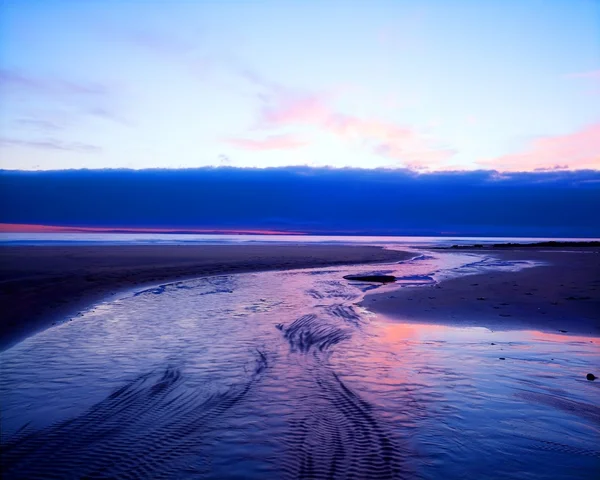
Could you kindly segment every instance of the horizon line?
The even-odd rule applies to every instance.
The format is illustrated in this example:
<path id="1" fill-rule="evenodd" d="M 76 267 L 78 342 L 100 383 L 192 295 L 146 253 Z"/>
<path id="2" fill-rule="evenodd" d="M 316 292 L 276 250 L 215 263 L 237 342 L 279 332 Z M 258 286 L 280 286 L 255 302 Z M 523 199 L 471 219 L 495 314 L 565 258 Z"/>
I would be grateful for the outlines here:
<path id="1" fill-rule="evenodd" d="M 532 170 L 502 170 L 491 168 L 457 169 L 437 169 L 433 170 L 423 169 L 414 169 L 406 167 L 356 167 L 350 166 L 338 167 L 325 165 L 319 166 L 304 165 L 260 166 L 205 165 L 190 167 L 145 167 L 141 168 L 121 167 L 87 168 L 43 169 L 26 169 L 0 168 L 0 173 L 45 173 L 68 172 L 124 172 L 172 171 L 207 170 L 257 170 L 262 171 L 269 170 L 300 169 L 338 171 L 350 170 L 357 171 L 379 171 L 402 172 L 418 175 L 425 175 L 449 173 L 491 173 L 503 175 L 529 174 L 567 173 L 590 172 L 600 173 L 600 165 L 596 168 L 581 168 L 577 169 L 561 168 L 539 168 Z"/>
<path id="2" fill-rule="evenodd" d="M 156 227 L 106 227 L 68 226 L 33 224 L 0 223 L 0 234 L 13 233 L 47 233 L 114 234 L 174 234 L 237 235 L 294 236 L 298 237 L 309 236 L 326 237 L 330 236 L 339 237 L 436 237 L 487 238 L 505 238 L 548 239 L 576 240 L 591 239 L 597 240 L 598 236 L 547 236 L 475 233 L 452 231 L 414 233 L 367 233 L 363 231 L 337 231 L 325 232 L 313 231 L 306 232 L 287 230 L 255 229 L 198 228 Z"/>

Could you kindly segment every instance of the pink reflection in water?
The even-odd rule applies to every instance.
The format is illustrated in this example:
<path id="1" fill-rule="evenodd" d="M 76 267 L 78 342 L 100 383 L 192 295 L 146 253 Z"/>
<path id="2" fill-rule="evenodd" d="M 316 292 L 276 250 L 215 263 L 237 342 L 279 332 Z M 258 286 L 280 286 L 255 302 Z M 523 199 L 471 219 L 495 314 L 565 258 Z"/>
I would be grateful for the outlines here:
<path id="1" fill-rule="evenodd" d="M 410 278 L 464 267 L 469 271 L 482 267 L 471 255 L 444 256 L 445 265 L 430 255 L 412 263 L 212 277 L 151 288 L 107 303 L 66 324 L 29 339 L 2 354 L 3 427 L 12 434 L 23 426 L 30 435 L 15 442 L 17 451 L 11 458 L 12 475 L 39 474 L 41 467 L 77 468 L 82 477 L 95 472 L 95 461 L 104 464 L 116 476 L 127 470 L 142 474 L 149 460 L 166 476 L 180 477 L 188 466 L 181 458 L 197 460 L 200 478 L 220 478 L 235 474 L 246 478 L 327 477 L 332 467 L 356 473 L 358 478 L 388 477 L 463 478 L 466 471 L 475 478 L 488 471 L 504 478 L 521 478 L 523 470 L 538 478 L 569 478 L 574 469 L 588 473 L 599 456 L 598 383 L 585 380 L 585 373 L 598 367 L 598 339 L 529 331 L 493 332 L 487 329 L 398 323 L 370 314 L 357 306 L 368 285 L 343 280 L 343 275 L 385 270 Z M 86 441 L 97 435 L 97 443 Z"/>

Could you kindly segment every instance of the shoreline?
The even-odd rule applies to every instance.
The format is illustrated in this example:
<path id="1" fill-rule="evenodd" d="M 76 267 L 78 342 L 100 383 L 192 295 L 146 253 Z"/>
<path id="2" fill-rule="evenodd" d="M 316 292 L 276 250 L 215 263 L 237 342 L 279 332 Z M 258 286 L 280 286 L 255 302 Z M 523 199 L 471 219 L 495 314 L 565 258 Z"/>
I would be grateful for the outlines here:
<path id="1" fill-rule="evenodd" d="M 503 248 L 499 249 L 491 248 L 460 249 L 461 253 L 468 253 L 492 255 L 501 260 L 521 260 L 538 261 L 544 264 L 513 272 L 489 272 L 446 279 L 431 286 L 408 287 L 367 294 L 359 305 L 394 322 L 449 325 L 461 327 L 483 327 L 493 330 L 533 330 L 600 337 L 600 248 L 570 248 L 566 250 L 553 250 L 545 248 Z M 452 250 L 429 249 L 435 255 L 451 254 Z"/>
<path id="2" fill-rule="evenodd" d="M 5 350 L 34 334 L 73 318 L 97 304 L 121 293 L 162 284 L 210 276 L 267 271 L 392 262 L 410 259 L 414 253 L 372 246 L 304 245 L 142 245 L 102 245 L 98 246 L 4 246 L 0 248 L 0 308 L 3 313 L 0 329 L 0 352 Z"/>
<path id="3" fill-rule="evenodd" d="M 201 277 L 267 271 L 392 262 L 415 258 L 415 252 L 391 250 L 376 246 L 307 245 L 144 245 L 105 245 L 101 246 L 5 246 L 0 249 L 0 307 L 4 313 L 0 327 L 0 352 L 31 335 L 74 318 L 101 302 L 138 289 Z M 572 248 L 567 251 L 513 247 L 513 248 L 460 249 L 466 253 L 493 255 L 501 260 L 535 260 L 546 264 L 514 272 L 489 272 L 450 278 L 432 286 L 408 287 L 366 294 L 360 305 L 393 321 L 461 326 L 479 326 L 497 330 L 526 329 L 600 336 L 600 248 Z M 422 249 L 440 256 L 454 250 Z"/>

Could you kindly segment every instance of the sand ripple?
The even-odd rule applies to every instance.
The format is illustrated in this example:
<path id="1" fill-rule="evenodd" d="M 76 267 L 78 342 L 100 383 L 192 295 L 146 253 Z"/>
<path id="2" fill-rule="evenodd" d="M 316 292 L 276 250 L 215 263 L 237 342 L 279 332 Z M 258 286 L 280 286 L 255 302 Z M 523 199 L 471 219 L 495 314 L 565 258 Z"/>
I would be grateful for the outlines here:
<path id="1" fill-rule="evenodd" d="M 342 280 L 343 275 L 362 272 L 360 267 L 342 268 L 300 272 L 278 272 L 216 277 L 159 286 L 101 305 L 76 320 L 37 335 L 2 353 L 2 478 L 300 478 L 304 479 L 463 478 L 468 471 L 472 478 L 521 478 L 524 471 L 534 478 L 583 478 L 598 465 L 599 413 L 597 382 L 587 382 L 584 374 L 598 364 L 598 340 L 528 332 L 492 332 L 488 330 L 391 323 L 357 308 L 365 286 Z M 441 269 L 432 256 L 395 266 L 407 282 L 430 282 L 430 273 Z M 472 257 L 462 263 L 472 270 Z"/>

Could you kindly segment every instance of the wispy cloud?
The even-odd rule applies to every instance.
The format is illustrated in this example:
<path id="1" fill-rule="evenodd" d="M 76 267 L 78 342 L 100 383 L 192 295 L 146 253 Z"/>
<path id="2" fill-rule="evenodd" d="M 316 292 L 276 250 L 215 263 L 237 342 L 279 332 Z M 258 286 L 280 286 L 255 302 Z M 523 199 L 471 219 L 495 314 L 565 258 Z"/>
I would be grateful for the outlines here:
<path id="1" fill-rule="evenodd" d="M 232 138 L 225 139 L 226 143 L 241 149 L 259 151 L 273 150 L 292 149 L 298 148 L 307 145 L 308 142 L 302 140 L 290 135 L 275 135 L 260 139 Z"/>
<path id="2" fill-rule="evenodd" d="M 253 72 L 246 72 L 246 78 L 263 90 L 260 96 L 263 105 L 259 112 L 253 130 L 275 130 L 283 127 L 308 126 L 319 132 L 325 131 L 346 142 L 356 144 L 367 148 L 375 155 L 389 158 L 401 166 L 417 169 L 435 169 L 455 154 L 454 150 L 437 145 L 433 139 L 428 138 L 415 129 L 379 119 L 346 114 L 335 110 L 332 106 L 333 101 L 344 89 L 338 89 L 316 94 L 291 90 L 264 79 Z"/>
<path id="3" fill-rule="evenodd" d="M 90 106 L 92 107 L 82 108 L 81 113 L 100 119 L 114 122 L 119 123 L 123 125 L 132 125 L 131 121 L 125 118 L 120 114 L 113 109 L 101 106 Z"/>
<path id="4" fill-rule="evenodd" d="M 64 123 L 54 120 L 45 119 L 41 118 L 32 118 L 27 117 L 15 119 L 15 123 L 20 127 L 22 127 L 39 131 L 50 132 L 59 131 L 64 129 L 65 127 Z"/>
<path id="5" fill-rule="evenodd" d="M 600 124 L 595 124 L 569 134 L 539 138 L 532 141 L 529 147 L 522 152 L 503 156 L 479 162 L 480 165 L 490 167 L 502 171 L 526 171 L 564 169 L 591 169 L 600 170 Z"/>
<path id="6" fill-rule="evenodd" d="M 258 127 L 269 128 L 289 125 L 294 124 L 314 124 L 318 125 L 325 124 L 333 115 L 324 96 L 299 94 L 292 92 L 287 92 L 283 91 L 271 96 L 271 98 L 261 110 L 258 123 Z"/>
<path id="7" fill-rule="evenodd" d="M 0 90 L 10 122 L 10 131 L 4 132 L 5 136 L 0 143 L 5 147 L 20 147 L 53 150 L 87 152 L 98 152 L 102 148 L 75 141 L 65 141 L 52 138 L 48 139 L 46 135 L 52 137 L 60 130 L 62 138 L 69 138 L 70 130 L 90 121 L 106 121 L 126 125 L 130 123 L 118 112 L 119 96 L 115 89 L 107 84 L 35 75 L 16 70 L 0 69 Z M 27 102 L 19 101 L 19 98 L 28 98 Z"/>
<path id="8" fill-rule="evenodd" d="M 0 69 L 0 86 L 5 88 L 23 91 L 27 93 L 32 93 L 58 95 L 69 95 L 103 97 L 108 96 L 110 92 L 108 87 L 98 83 L 94 83 L 74 81 L 57 78 L 44 77 L 26 74 L 18 71 L 4 69 Z"/>
<path id="9" fill-rule="evenodd" d="M 40 149 L 50 150 L 69 151 L 91 153 L 96 153 L 102 151 L 101 147 L 94 145 L 87 144 L 79 142 L 66 142 L 55 139 L 33 140 L 28 140 L 9 138 L 0 138 L 0 147 L 20 147 Z"/>

